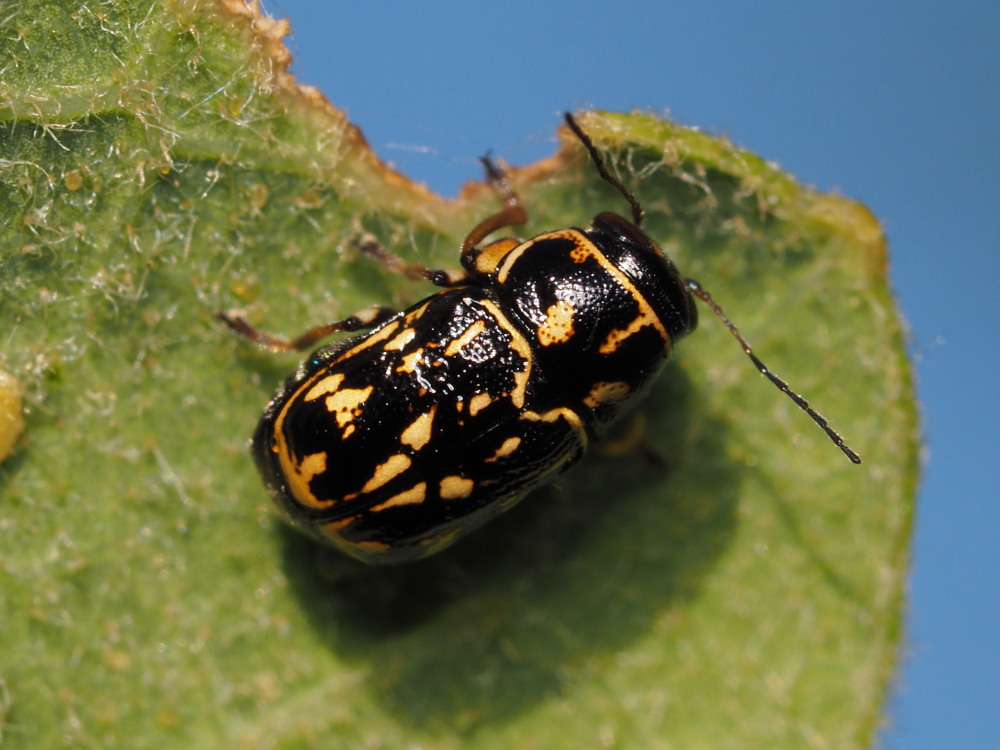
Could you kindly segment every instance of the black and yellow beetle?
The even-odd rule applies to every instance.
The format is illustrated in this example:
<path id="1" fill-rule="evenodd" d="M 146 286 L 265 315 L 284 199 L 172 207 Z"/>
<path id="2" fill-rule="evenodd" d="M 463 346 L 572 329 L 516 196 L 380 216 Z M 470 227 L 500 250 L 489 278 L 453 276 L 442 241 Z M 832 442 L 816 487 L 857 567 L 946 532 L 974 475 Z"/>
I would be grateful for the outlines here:
<path id="1" fill-rule="evenodd" d="M 570 228 L 548 232 L 524 241 L 506 238 L 479 246 L 496 229 L 526 222 L 527 215 L 502 173 L 487 159 L 482 160 L 505 208 L 476 225 L 461 246 L 462 275 L 402 262 L 369 239 L 361 247 L 390 268 L 447 288 L 401 312 L 375 306 L 291 340 L 259 331 L 237 315 L 218 314 L 238 334 L 276 350 L 306 349 L 333 332 L 371 329 L 364 334 L 317 349 L 275 393 L 252 438 L 253 455 L 275 502 L 294 525 L 339 547 L 349 555 L 370 563 L 397 563 L 425 557 L 445 547 L 518 502 L 528 492 L 557 478 L 581 459 L 590 441 L 604 439 L 610 426 L 645 394 L 676 341 L 697 327 L 696 297 L 704 301 L 724 322 L 759 369 L 815 420 L 854 463 L 861 461 L 819 414 L 763 365 L 710 296 L 696 282 L 684 278 L 656 244 L 640 228 L 642 213 L 638 203 L 608 171 L 588 136 L 567 113 L 566 123 L 588 152 L 598 171 L 631 204 L 632 222 L 610 211 L 598 214 L 587 229 Z"/>

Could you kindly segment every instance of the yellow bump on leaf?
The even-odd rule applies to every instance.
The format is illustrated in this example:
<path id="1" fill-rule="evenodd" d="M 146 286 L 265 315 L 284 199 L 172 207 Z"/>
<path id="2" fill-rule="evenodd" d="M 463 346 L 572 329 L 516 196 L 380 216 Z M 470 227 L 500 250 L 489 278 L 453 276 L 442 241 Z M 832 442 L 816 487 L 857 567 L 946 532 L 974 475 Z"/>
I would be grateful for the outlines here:
<path id="1" fill-rule="evenodd" d="M 8 457 L 13 451 L 16 442 L 24 430 L 25 425 L 23 413 L 22 390 L 20 383 L 14 376 L 0 368 L 0 462 Z"/>

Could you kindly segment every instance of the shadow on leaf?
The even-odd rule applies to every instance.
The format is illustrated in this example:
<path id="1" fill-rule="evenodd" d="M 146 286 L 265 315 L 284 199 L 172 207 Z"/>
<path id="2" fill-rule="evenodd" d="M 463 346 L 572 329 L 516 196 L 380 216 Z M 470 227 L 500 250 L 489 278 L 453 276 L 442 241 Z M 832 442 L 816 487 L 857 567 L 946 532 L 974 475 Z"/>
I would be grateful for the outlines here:
<path id="1" fill-rule="evenodd" d="M 579 679 L 591 658 L 616 652 L 647 632 L 668 611 L 682 609 L 694 596 L 735 532 L 738 495 L 737 467 L 725 462 L 725 426 L 707 420 L 691 401 L 697 396 L 679 368 L 673 364 L 643 405 L 653 449 L 665 459 L 665 466 L 655 466 L 638 454 L 613 459 L 592 454 L 583 465 L 553 487 L 534 492 L 516 508 L 452 548 L 432 558 L 397 568 L 371 568 L 289 530 L 283 533 L 285 572 L 316 630 L 340 658 L 369 664 L 369 688 L 393 715 L 426 731 L 468 731 L 513 715 L 560 694 L 562 685 Z"/>

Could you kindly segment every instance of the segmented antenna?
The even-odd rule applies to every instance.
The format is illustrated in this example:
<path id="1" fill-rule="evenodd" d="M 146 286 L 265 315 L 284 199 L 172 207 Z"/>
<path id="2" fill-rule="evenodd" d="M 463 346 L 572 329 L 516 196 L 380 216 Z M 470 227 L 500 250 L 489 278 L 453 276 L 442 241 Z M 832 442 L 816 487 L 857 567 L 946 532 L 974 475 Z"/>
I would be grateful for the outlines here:
<path id="1" fill-rule="evenodd" d="M 786 382 L 774 374 L 754 353 L 735 325 L 729 319 L 720 306 L 698 282 L 692 279 L 685 279 L 688 290 L 710 308 L 736 339 L 745 353 L 759 371 L 776 387 L 787 396 L 817 424 L 837 447 L 855 464 L 862 464 L 862 458 L 847 445 L 839 433 L 832 428 L 824 417 L 811 407 L 803 397 L 791 389 Z M 615 188 L 629 202 L 634 225 L 641 226 L 643 211 L 639 203 L 620 181 L 609 173 L 602 158 L 591 140 L 578 125 L 572 115 L 568 112 L 563 116 L 567 125 L 584 146 L 601 177 Z"/>
<path id="2" fill-rule="evenodd" d="M 566 112 L 564 118 L 567 125 L 584 146 L 601 177 L 615 188 L 630 204 L 633 222 L 637 227 L 641 227 L 644 212 L 639 203 L 617 178 L 611 175 L 606 168 L 602 158 L 590 138 L 579 126 L 571 114 Z"/>
<path id="3" fill-rule="evenodd" d="M 830 427 L 827 420 L 810 406 L 804 398 L 790 388 L 786 382 L 777 376 L 753 353 L 752 349 L 719 305 L 699 283 L 692 279 L 684 279 L 689 291 L 708 305 L 739 343 L 743 350 L 758 370 L 801 409 L 806 412 L 844 454 L 855 464 L 862 464 L 862 458 L 846 444 L 840 434 Z"/>

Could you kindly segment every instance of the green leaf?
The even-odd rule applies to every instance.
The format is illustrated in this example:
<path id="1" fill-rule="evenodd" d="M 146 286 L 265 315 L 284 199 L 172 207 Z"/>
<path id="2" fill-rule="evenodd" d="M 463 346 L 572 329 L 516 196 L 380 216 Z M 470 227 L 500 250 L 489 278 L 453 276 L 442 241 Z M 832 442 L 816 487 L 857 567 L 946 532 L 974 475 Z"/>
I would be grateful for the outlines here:
<path id="1" fill-rule="evenodd" d="M 389 170 L 370 153 L 359 133 L 315 91 L 298 88 L 287 74 L 282 27 L 240 2 L 31 2 L 9 6 L 0 20 L 0 364 L 21 382 L 26 404 L 26 432 L 0 468 L 0 737 L 9 747 L 476 747 L 866 747 L 872 742 L 899 645 L 918 446 L 912 383 L 900 321 L 887 286 L 885 243 L 876 219 L 855 203 L 804 188 L 766 162 L 728 143 L 645 114 L 584 113 L 579 119 L 647 210 L 646 230 L 723 305 L 768 365 L 816 403 L 866 460 L 853 467 L 798 409 L 758 375 L 720 323 L 707 313 L 643 405 L 647 442 L 665 465 L 653 465 L 641 452 L 599 455 L 450 551 L 396 570 L 368 568 L 290 532 L 275 518 L 245 442 L 274 386 L 296 365 L 296 356 L 268 354 L 229 334 L 212 317 L 220 309 L 242 308 L 256 324 L 292 334 L 374 303 L 406 306 L 434 290 L 390 275 L 354 250 L 351 239 L 368 230 L 409 260 L 455 268 L 464 234 L 498 204 L 482 184 L 447 202 Z M 512 173 L 532 217 L 523 234 L 587 223 L 598 210 L 628 210 L 565 131 L 551 160 Z"/>

